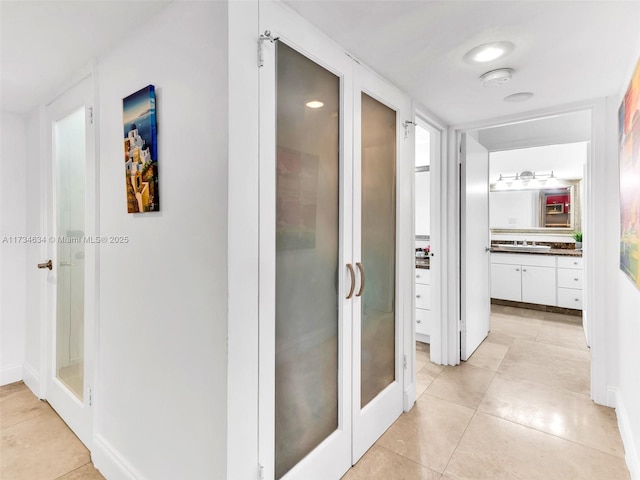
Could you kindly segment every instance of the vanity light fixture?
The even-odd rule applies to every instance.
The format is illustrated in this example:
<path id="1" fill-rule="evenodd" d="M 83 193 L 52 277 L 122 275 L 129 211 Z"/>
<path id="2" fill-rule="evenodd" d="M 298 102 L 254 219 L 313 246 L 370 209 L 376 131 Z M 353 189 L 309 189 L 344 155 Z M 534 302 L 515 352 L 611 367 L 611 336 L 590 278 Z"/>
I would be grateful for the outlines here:
<path id="1" fill-rule="evenodd" d="M 550 173 L 538 173 L 526 170 L 514 175 L 508 175 L 500 174 L 498 179 L 494 186 L 497 189 L 512 189 L 535 188 L 546 185 L 548 186 L 557 184 L 557 178 L 552 170 Z"/>
<path id="2" fill-rule="evenodd" d="M 492 42 L 480 45 L 468 51 L 463 58 L 467 63 L 476 64 L 480 64 L 489 62 L 496 60 L 505 56 L 513 51 L 515 47 L 513 43 L 506 41 L 498 41 L 496 42 Z"/>
<path id="3" fill-rule="evenodd" d="M 320 108 L 324 106 L 324 103 L 320 101 L 314 100 L 306 103 L 306 106 L 310 108 L 315 109 Z"/>

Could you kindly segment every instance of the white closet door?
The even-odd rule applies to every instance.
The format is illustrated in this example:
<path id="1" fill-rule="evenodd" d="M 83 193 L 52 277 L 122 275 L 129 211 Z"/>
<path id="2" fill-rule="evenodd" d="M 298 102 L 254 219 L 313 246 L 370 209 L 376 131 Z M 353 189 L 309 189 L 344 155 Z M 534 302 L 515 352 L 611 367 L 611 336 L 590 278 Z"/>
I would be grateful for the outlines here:
<path id="1" fill-rule="evenodd" d="M 411 238 L 411 159 L 412 137 L 405 134 L 404 122 L 409 119 L 411 105 L 409 97 L 363 68 L 357 65 L 354 92 L 354 219 L 353 252 L 359 276 L 357 292 L 353 306 L 353 458 L 354 464 L 366 451 L 401 414 L 403 406 L 403 354 L 402 329 L 404 324 L 410 329 L 411 317 L 412 243 L 403 241 Z"/>
<path id="2" fill-rule="evenodd" d="M 260 14 L 260 31 L 269 30 L 276 41 L 263 41 L 264 66 L 260 68 L 260 364 L 259 456 L 265 479 L 339 479 L 351 465 L 351 413 L 352 299 L 347 299 L 352 283 L 348 264 L 353 264 L 350 239 L 352 219 L 351 142 L 351 60 L 306 26 L 286 8 L 277 3 L 263 2 Z"/>

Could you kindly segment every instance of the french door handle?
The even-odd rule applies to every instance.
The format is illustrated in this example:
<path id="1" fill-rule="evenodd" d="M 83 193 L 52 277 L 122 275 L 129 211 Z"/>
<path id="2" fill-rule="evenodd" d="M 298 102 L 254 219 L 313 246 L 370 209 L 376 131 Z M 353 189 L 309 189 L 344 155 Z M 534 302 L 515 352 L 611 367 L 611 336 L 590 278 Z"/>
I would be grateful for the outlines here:
<path id="1" fill-rule="evenodd" d="M 356 293 L 356 297 L 360 297 L 362 294 L 365 287 L 365 274 L 363 266 L 361 262 L 356 262 L 356 266 L 357 266 L 360 272 L 361 277 L 361 281 L 360 288 L 357 294 Z"/>
<path id="2" fill-rule="evenodd" d="M 346 264 L 350 274 L 351 284 L 349 293 L 346 297 L 346 299 L 351 299 L 353 295 L 355 288 L 355 272 L 353 267 L 351 263 Z"/>
<path id="3" fill-rule="evenodd" d="M 53 266 L 52 264 L 52 260 L 48 260 L 47 262 L 43 263 L 38 263 L 37 266 L 39 269 L 43 269 L 47 268 L 50 270 L 52 270 Z"/>

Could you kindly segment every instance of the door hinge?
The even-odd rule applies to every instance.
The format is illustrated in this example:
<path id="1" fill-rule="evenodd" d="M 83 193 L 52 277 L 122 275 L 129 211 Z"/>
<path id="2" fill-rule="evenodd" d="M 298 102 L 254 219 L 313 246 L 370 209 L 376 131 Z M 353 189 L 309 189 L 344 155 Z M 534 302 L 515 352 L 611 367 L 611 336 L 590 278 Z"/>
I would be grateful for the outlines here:
<path id="1" fill-rule="evenodd" d="M 415 125 L 417 124 L 415 122 L 407 120 L 402 124 L 405 130 L 405 133 L 404 138 L 407 139 L 409 135 L 409 129 L 410 125 L 416 126 Z"/>
<path id="2" fill-rule="evenodd" d="M 88 389 L 88 405 L 91 406 L 92 406 L 92 389 L 90 386 Z"/>
<path id="3" fill-rule="evenodd" d="M 269 41 L 272 44 L 279 40 L 279 37 L 273 37 L 271 32 L 269 30 L 265 30 L 264 34 L 260 34 L 258 41 L 258 67 L 262 67 L 264 65 L 263 44 L 265 41 Z"/>
<path id="4" fill-rule="evenodd" d="M 406 353 L 403 357 L 403 368 L 406 370 L 408 366 L 407 354 L 406 356 Z"/>
<path id="5" fill-rule="evenodd" d="M 90 124 L 93 124 L 94 122 L 94 114 L 93 107 L 91 106 L 89 107 L 88 108 L 88 117 Z"/>
<path id="6" fill-rule="evenodd" d="M 260 464 L 258 464 L 258 479 L 260 480 L 264 480 L 264 466 Z"/>

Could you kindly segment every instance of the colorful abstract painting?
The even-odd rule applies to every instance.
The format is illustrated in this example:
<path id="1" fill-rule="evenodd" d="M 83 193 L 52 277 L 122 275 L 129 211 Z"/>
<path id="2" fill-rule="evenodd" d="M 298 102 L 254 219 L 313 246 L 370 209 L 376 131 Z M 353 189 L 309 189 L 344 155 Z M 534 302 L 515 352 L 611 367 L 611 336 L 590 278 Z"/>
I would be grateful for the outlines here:
<path id="1" fill-rule="evenodd" d="M 640 60 L 637 65 L 630 84 L 619 110 L 619 152 L 620 174 L 621 226 L 620 253 L 620 269 L 628 275 L 636 287 L 640 290 Z"/>
<path id="2" fill-rule="evenodd" d="M 158 170 L 156 114 L 156 104 L 155 89 L 153 85 L 149 85 L 123 99 L 124 151 L 125 173 L 128 213 L 135 213 L 159 211 Z"/>

